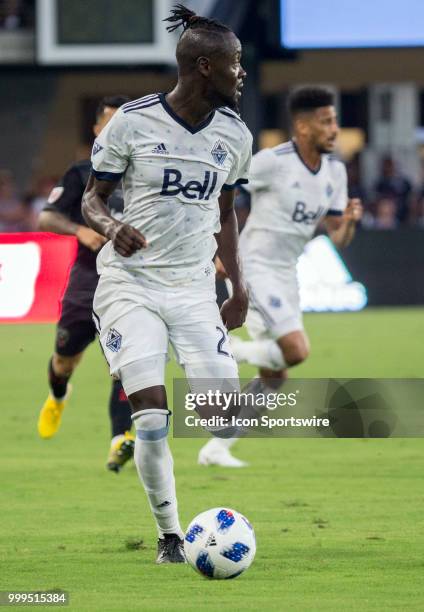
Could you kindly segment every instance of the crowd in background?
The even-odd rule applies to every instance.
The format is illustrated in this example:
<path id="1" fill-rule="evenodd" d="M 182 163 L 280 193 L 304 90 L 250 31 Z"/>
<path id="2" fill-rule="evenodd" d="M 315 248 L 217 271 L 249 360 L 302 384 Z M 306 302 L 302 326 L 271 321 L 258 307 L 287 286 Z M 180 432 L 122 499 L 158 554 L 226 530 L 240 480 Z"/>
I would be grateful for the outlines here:
<path id="1" fill-rule="evenodd" d="M 362 227 L 371 229 L 392 230 L 405 225 L 424 226 L 424 184 L 417 189 L 411 181 L 399 168 L 391 156 L 384 156 L 381 161 L 380 173 L 375 182 L 371 191 L 365 190 L 360 180 L 359 159 L 355 158 L 347 164 L 349 191 L 349 196 L 353 198 L 360 198 L 364 205 L 364 215 L 362 221 Z"/>
<path id="2" fill-rule="evenodd" d="M 0 0 L 0 30 L 6 30 L 6 31 L 30 28 L 34 28 L 34 13 L 35 9 L 33 0 Z"/>
<path id="3" fill-rule="evenodd" d="M 347 165 L 349 188 L 349 196 L 360 198 L 363 203 L 365 212 L 361 225 L 363 229 L 392 230 L 402 226 L 424 227 L 424 184 L 418 188 L 414 186 L 407 176 L 400 171 L 392 158 L 388 156 L 382 159 L 380 173 L 375 182 L 372 190 L 367 190 L 361 185 L 358 158 L 353 159 Z M 6 169 L 0 169 L 0 232 L 16 232 L 35 231 L 37 227 L 37 219 L 51 191 L 58 181 L 58 177 L 48 176 L 38 179 L 26 193 L 22 193 L 18 187 L 11 172 Z M 239 192 L 236 201 L 236 209 L 240 227 L 243 227 L 249 212 L 250 200 L 247 192 Z"/>
<path id="4" fill-rule="evenodd" d="M 399 169 L 393 159 L 388 156 L 381 160 L 380 173 L 371 189 L 365 189 L 361 181 L 359 159 L 355 158 L 347 164 L 350 197 L 357 197 L 362 200 L 365 211 L 361 225 L 363 229 L 392 230 L 402 226 L 424 227 L 424 183 L 419 187 L 413 185 L 409 178 Z M 27 192 L 23 192 L 17 185 L 11 172 L 6 169 L 0 169 L 0 232 L 34 231 L 37 227 L 37 217 L 45 202 L 51 189 L 56 185 L 57 177 L 42 177 Z M 0 31 L 20 30 L 33 27 L 34 23 L 35 4 L 34 0 L 0 0 Z M 240 226 L 244 226 L 249 210 L 250 202 L 247 193 L 240 192 L 237 197 L 236 208 Z"/>
<path id="5" fill-rule="evenodd" d="M 10 170 L 4 169 L 0 169 L 0 232 L 17 232 L 36 231 L 38 215 L 44 206 L 51 191 L 58 181 L 57 177 L 46 177 L 39 179 L 27 193 L 21 193 Z"/>

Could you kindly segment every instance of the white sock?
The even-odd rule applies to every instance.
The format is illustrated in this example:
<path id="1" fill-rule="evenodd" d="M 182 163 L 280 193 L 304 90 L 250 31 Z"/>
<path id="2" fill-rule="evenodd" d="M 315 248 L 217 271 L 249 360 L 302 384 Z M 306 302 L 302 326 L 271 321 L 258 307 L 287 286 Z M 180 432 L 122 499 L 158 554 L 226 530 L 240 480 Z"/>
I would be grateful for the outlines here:
<path id="1" fill-rule="evenodd" d="M 276 341 L 269 339 L 264 340 L 248 341 L 238 341 L 232 345 L 232 352 L 237 362 L 246 362 L 252 365 L 273 370 L 278 370 L 288 368 L 281 350 Z"/>
<path id="2" fill-rule="evenodd" d="M 133 416 L 136 429 L 136 438 L 134 454 L 134 459 L 140 479 L 144 487 L 149 500 L 150 506 L 157 523 L 159 538 L 166 534 L 177 533 L 182 539 L 184 535 L 179 522 L 175 484 L 173 469 L 173 461 L 167 440 L 170 411 L 162 409 L 149 409 L 140 411 Z"/>

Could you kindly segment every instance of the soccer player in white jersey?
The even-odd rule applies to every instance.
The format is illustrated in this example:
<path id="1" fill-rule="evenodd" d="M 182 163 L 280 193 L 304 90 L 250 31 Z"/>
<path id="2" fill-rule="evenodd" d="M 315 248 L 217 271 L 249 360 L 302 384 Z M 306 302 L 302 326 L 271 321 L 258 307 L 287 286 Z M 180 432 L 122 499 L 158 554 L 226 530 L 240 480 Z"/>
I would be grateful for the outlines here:
<path id="1" fill-rule="evenodd" d="M 356 225 L 362 215 L 361 202 L 357 199 L 348 199 L 345 165 L 332 155 L 338 133 L 338 126 L 333 96 L 330 91 L 317 87 L 306 87 L 295 91 L 288 102 L 293 130 L 293 139 L 276 147 L 262 150 L 253 157 L 247 188 L 251 195 L 251 211 L 240 238 L 240 251 L 249 293 L 249 309 L 246 323 L 251 340 L 244 342 L 236 338 L 231 339 L 232 351 L 238 362 L 246 362 L 258 367 L 260 376 L 249 385 L 249 391 L 265 392 L 270 388 L 278 388 L 287 376 L 287 369 L 304 361 L 309 353 L 309 342 L 303 326 L 296 272 L 297 261 L 307 243 L 313 236 L 319 223 L 323 222 L 331 239 L 337 247 L 346 247 L 353 240 Z M 214 438 L 200 450 L 199 459 L 200 464 L 224 464 L 220 456 L 228 454 L 229 440 Z"/>
<path id="2" fill-rule="evenodd" d="M 229 350 L 226 329 L 233 329 L 243 324 L 248 308 L 247 292 L 239 265 L 237 225 L 233 204 L 235 186 L 246 182 L 251 158 L 251 134 L 236 112 L 245 73 L 241 65 L 241 45 L 234 33 L 219 22 L 200 17 L 179 4 L 171 13 L 169 31 L 181 25 L 185 28 L 177 45 L 178 83 L 169 94 L 153 94 L 122 106 L 94 143 L 92 158 L 93 171 L 84 196 L 83 211 L 89 225 L 109 240 L 98 256 L 99 283 L 94 299 L 93 309 L 103 350 L 110 366 L 111 374 L 120 378 L 131 405 L 136 432 L 134 459 L 159 531 L 157 563 L 184 562 L 183 535 L 179 522 L 172 458 L 167 441 L 170 414 L 164 385 L 167 350 L 170 341 L 193 389 L 199 380 L 210 379 L 229 381 L 238 380 L 237 365 Z M 214 256 L 217 247 L 233 285 L 233 296 L 219 310 L 216 302 Z M 124 191 L 124 214 L 121 222 L 112 218 L 104 203 L 122 179 Z"/>

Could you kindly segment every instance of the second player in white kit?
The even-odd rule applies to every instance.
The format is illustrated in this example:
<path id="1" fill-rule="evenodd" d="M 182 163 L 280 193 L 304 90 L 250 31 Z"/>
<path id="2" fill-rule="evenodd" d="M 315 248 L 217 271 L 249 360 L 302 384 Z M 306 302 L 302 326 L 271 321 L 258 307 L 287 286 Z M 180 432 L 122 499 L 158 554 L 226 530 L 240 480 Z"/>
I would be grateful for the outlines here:
<path id="1" fill-rule="evenodd" d="M 249 183 L 246 187 L 251 194 L 251 211 L 240 240 L 240 251 L 249 288 L 250 302 L 247 323 L 249 334 L 253 339 L 270 338 L 274 340 L 296 331 L 303 330 L 296 269 L 298 259 L 308 241 L 312 239 L 320 222 L 331 217 L 341 218 L 347 205 L 347 186 L 345 166 L 333 156 L 322 155 L 320 167 L 315 171 L 306 167 L 293 140 L 276 147 L 259 152 L 253 159 Z M 280 369 L 283 364 L 277 346 L 275 364 L 271 358 L 265 365 L 272 369 Z"/>
<path id="2" fill-rule="evenodd" d="M 247 188 L 251 195 L 251 211 L 240 239 L 240 250 L 249 290 L 249 307 L 247 327 L 253 342 L 235 342 L 233 351 L 238 361 L 247 361 L 259 367 L 263 378 L 284 378 L 286 369 L 303 361 L 309 353 L 309 342 L 304 331 L 297 280 L 297 262 L 306 244 L 314 235 L 320 223 L 324 224 L 332 241 L 339 247 L 346 247 L 353 238 L 356 224 L 362 213 L 361 202 L 348 199 L 346 170 L 344 164 L 333 155 L 338 129 L 332 93 L 322 88 L 301 88 L 290 99 L 290 109 L 293 125 L 293 139 L 274 148 L 262 150 L 253 157 Z"/>
<path id="3" fill-rule="evenodd" d="M 240 238 L 240 249 L 244 272 L 249 291 L 249 309 L 246 322 L 251 341 L 244 342 L 234 337 L 232 341 L 232 352 L 239 363 L 247 362 L 258 367 L 260 378 L 252 382 L 245 390 L 266 392 L 269 387 L 278 388 L 287 376 L 287 369 L 304 361 L 309 354 L 309 341 L 304 331 L 297 277 L 297 262 L 306 244 L 314 235 L 320 222 L 324 224 L 332 241 L 339 247 L 346 247 L 354 237 L 356 224 L 361 217 L 362 209 L 360 201 L 348 199 L 345 165 L 332 155 L 338 132 L 337 118 L 332 93 L 322 88 L 301 88 L 291 96 L 289 107 L 293 128 L 293 139 L 271 149 L 265 149 L 253 156 L 248 186 L 243 187 L 251 193 L 251 211 Z M 199 453 L 199 463 L 218 463 L 223 443 L 218 439 L 212 439 Z M 228 441 L 225 441 L 224 453 L 228 451 Z"/>

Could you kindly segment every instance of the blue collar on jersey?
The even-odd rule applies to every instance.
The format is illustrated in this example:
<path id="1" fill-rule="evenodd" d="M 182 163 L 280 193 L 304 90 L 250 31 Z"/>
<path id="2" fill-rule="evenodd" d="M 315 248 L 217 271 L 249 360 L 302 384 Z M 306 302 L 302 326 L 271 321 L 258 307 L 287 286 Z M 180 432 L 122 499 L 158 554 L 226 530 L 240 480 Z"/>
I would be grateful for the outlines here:
<path id="1" fill-rule="evenodd" d="M 322 155 L 320 158 L 320 163 L 317 169 L 315 170 L 310 167 L 304 160 L 301 155 L 296 144 L 294 140 L 291 140 L 292 143 L 295 151 L 297 155 L 302 163 L 308 170 L 310 172 L 314 175 L 318 174 L 321 168 L 322 164 Z"/>
<path id="2" fill-rule="evenodd" d="M 200 131 L 209 125 L 214 117 L 215 111 L 211 112 L 207 119 L 195 127 L 191 126 L 175 113 L 166 101 L 164 93 L 160 93 L 159 98 L 162 104 L 165 111 L 178 123 L 188 131 L 192 134 L 194 134 Z"/>

